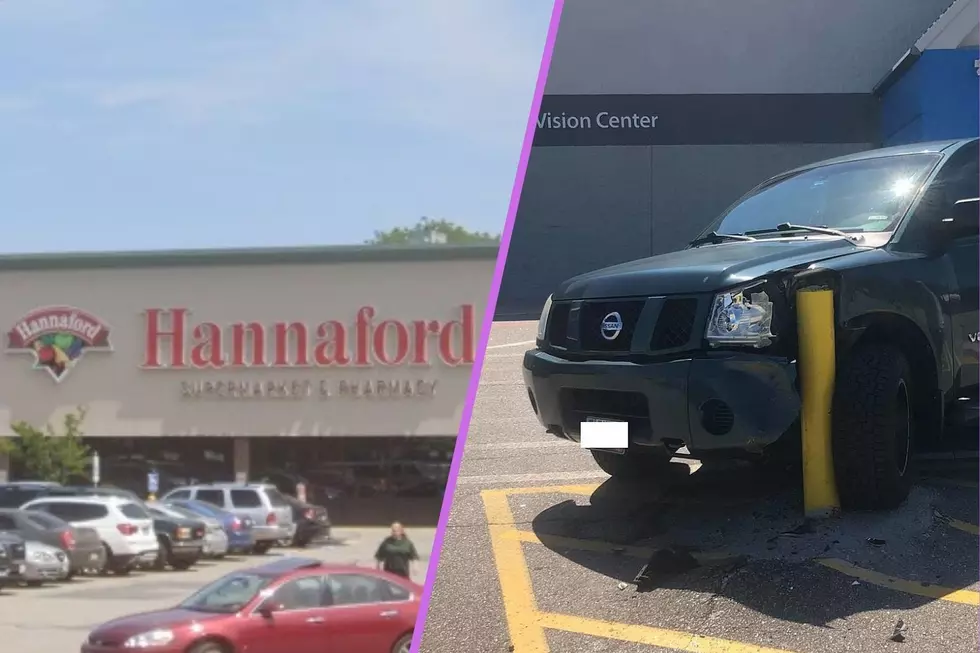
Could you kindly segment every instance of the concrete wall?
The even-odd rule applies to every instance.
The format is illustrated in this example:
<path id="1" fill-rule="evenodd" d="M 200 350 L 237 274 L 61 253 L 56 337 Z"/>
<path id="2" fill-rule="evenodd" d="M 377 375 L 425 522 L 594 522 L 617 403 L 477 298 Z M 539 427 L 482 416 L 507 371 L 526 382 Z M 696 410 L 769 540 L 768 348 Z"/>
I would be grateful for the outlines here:
<path id="1" fill-rule="evenodd" d="M 348 348 L 352 350 L 356 316 L 361 306 L 375 307 L 374 329 L 384 320 L 440 322 L 460 321 L 462 304 L 475 307 L 468 338 L 475 343 L 494 263 L 492 256 L 469 260 L 358 262 L 311 264 L 224 265 L 73 269 L 0 269 L 0 324 L 7 335 L 27 313 L 44 306 L 72 306 L 91 314 L 108 326 L 111 351 L 88 351 L 59 383 L 44 370 L 32 369 L 33 357 L 29 351 L 13 351 L 5 334 L 6 351 L 0 352 L 0 435 L 8 434 L 8 424 L 19 419 L 40 425 L 82 405 L 89 409 L 84 431 L 91 436 L 212 435 L 456 435 L 471 368 L 470 364 L 449 365 L 438 356 L 439 337 L 428 336 L 429 365 L 385 365 L 374 359 L 368 366 L 290 366 L 275 368 L 264 365 L 146 369 L 148 351 L 159 351 L 148 344 L 148 309 L 189 309 L 187 339 L 192 338 L 192 326 L 211 321 L 223 330 L 225 360 L 231 355 L 227 335 L 232 322 L 256 322 L 270 330 L 275 322 L 303 322 L 314 335 L 318 325 L 334 319 L 348 330 Z M 272 395 L 244 397 L 219 396 L 215 391 L 219 382 L 310 383 L 313 395 L 287 398 Z M 431 396 L 361 398 L 342 390 L 377 381 L 437 384 Z M 213 390 L 198 397 L 184 396 L 183 385 Z M 455 353 L 464 346 L 461 328 L 450 337 Z M 170 341 L 159 345 L 162 362 L 170 361 Z M 332 397 L 321 397 L 320 387 L 329 387 Z M 393 352 L 394 338 L 389 334 L 386 346 Z"/>
<path id="2" fill-rule="evenodd" d="M 588 270 L 680 248 L 724 208 L 766 177 L 799 165 L 880 145 L 879 108 L 870 91 L 898 59 L 949 4 L 950 0 L 895 4 L 892 0 L 797 0 L 790 3 L 774 0 L 727 3 L 710 0 L 607 0 L 566 0 L 497 310 L 498 317 L 535 317 L 543 300 L 563 279 Z M 596 119 L 599 113 L 647 117 L 646 125 L 609 127 L 608 118 Z"/>

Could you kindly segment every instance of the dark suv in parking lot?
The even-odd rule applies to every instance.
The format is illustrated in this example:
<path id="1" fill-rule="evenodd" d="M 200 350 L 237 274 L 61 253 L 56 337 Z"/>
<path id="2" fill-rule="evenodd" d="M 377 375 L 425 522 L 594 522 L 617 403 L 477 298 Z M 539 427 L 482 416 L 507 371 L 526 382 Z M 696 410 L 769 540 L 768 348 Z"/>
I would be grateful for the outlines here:
<path id="1" fill-rule="evenodd" d="M 978 177 L 978 140 L 972 139 L 880 149 L 817 163 L 781 174 L 759 185 L 718 217 L 687 249 L 584 274 L 564 282 L 547 301 L 541 315 L 535 349 L 524 354 L 523 369 L 530 400 L 541 423 L 556 436 L 579 441 L 583 421 L 627 421 L 631 438 L 626 450 L 592 450 L 599 467 L 616 477 L 655 477 L 672 456 L 687 454 L 708 463 L 712 457 L 764 456 L 797 430 L 801 404 L 797 371 L 797 293 L 804 288 L 833 289 L 837 372 L 832 414 L 832 435 L 837 481 L 844 508 L 888 508 L 903 502 L 909 490 L 912 447 L 941 447 L 950 420 L 976 418 L 978 402 Z"/>

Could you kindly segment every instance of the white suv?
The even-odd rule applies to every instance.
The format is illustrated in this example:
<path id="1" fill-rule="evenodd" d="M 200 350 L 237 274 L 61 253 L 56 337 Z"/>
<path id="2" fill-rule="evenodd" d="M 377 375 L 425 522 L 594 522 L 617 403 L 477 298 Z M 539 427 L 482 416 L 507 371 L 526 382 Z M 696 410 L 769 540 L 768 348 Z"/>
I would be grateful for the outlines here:
<path id="1" fill-rule="evenodd" d="M 107 554 L 107 569 L 118 575 L 127 575 L 136 564 L 152 562 L 157 558 L 159 546 L 155 531 L 152 517 L 144 507 L 124 497 L 112 496 L 53 496 L 39 498 L 24 504 L 20 509 L 46 512 L 74 525 L 91 528 L 97 531 Z"/>

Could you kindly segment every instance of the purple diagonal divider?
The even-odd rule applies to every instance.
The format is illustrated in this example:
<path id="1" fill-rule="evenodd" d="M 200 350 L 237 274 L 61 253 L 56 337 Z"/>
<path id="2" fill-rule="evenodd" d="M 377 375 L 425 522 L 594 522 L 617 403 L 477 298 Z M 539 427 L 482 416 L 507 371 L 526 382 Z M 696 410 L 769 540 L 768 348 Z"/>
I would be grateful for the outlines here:
<path id="1" fill-rule="evenodd" d="M 479 343 L 461 419 L 443 502 L 434 539 L 418 615 L 411 646 L 411 653 L 418 653 L 424 633 L 427 612 L 438 568 L 444 536 L 452 506 L 456 484 L 480 379 L 512 233 L 529 159 L 539 112 L 554 48 L 564 0 L 555 0 L 538 74 L 521 153 L 516 173 L 493 276 L 487 300 Z"/>

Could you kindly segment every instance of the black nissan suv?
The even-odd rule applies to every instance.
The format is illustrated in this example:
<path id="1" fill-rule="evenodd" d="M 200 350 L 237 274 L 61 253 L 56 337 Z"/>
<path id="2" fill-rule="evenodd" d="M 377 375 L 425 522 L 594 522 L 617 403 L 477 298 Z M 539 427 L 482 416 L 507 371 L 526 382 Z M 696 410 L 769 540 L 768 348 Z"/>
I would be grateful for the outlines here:
<path id="1" fill-rule="evenodd" d="M 655 477 L 679 451 L 708 463 L 715 457 L 769 457 L 770 452 L 797 450 L 799 420 L 801 405 L 797 372 L 796 295 L 801 288 L 833 289 L 837 369 L 832 411 L 834 463 L 843 508 L 885 509 L 900 504 L 909 492 L 913 449 L 942 446 L 952 420 L 974 421 L 978 404 L 978 252 L 980 179 L 978 141 L 971 139 L 878 149 L 805 166 L 766 180 L 726 210 L 687 249 L 591 272 L 565 281 L 546 302 L 538 326 L 536 348 L 524 354 L 523 368 L 530 401 L 541 423 L 556 436 L 578 442 L 582 421 L 628 421 L 630 438 L 627 450 L 592 450 L 599 467 L 614 477 Z"/>

